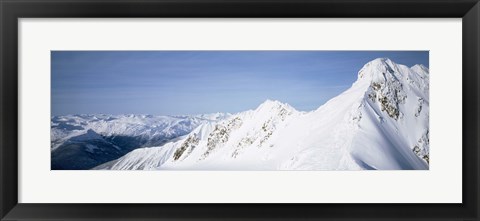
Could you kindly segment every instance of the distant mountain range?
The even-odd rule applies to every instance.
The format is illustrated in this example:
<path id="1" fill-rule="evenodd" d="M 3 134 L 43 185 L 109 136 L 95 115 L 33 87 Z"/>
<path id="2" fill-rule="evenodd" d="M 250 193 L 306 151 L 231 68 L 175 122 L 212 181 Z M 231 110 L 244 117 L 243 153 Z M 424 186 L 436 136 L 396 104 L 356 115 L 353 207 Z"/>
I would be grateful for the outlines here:
<path id="1" fill-rule="evenodd" d="M 162 145 L 173 140 L 178 139 L 182 136 L 187 134 L 203 123 L 214 122 L 230 116 L 230 114 L 217 113 L 192 116 L 163 116 L 141 115 L 79 115 L 59 116 L 51 118 L 51 169 L 90 169 L 101 164 L 118 158 L 137 148 Z"/>
<path id="2" fill-rule="evenodd" d="M 311 112 L 299 112 L 289 105 L 279 101 L 267 100 L 256 109 L 234 114 L 218 114 L 211 117 L 177 117 L 127 116 L 114 117 L 103 115 L 56 117 L 52 118 L 52 169 L 152 170 L 365 170 L 378 169 L 382 170 L 415 169 L 425 170 L 429 168 L 429 69 L 422 65 L 409 67 L 395 63 L 388 58 L 380 58 L 367 63 L 358 73 L 357 81 L 346 91 Z"/>

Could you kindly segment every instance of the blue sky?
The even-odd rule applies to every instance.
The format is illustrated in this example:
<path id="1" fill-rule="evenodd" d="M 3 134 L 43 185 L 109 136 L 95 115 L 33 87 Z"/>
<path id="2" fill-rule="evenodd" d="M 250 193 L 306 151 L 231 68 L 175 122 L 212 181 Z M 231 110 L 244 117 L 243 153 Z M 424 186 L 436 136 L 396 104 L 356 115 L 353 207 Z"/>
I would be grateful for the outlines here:
<path id="1" fill-rule="evenodd" d="M 428 51 L 51 51 L 52 115 L 106 113 L 104 114 L 139 114 L 176 115 L 221 112 L 234 113 L 255 108 L 268 98 L 288 103 L 299 110 L 307 111 L 313 110 L 350 87 L 357 78 L 357 73 L 365 63 L 379 57 L 388 57 L 397 63 L 406 65 L 423 64 L 428 67 Z"/>

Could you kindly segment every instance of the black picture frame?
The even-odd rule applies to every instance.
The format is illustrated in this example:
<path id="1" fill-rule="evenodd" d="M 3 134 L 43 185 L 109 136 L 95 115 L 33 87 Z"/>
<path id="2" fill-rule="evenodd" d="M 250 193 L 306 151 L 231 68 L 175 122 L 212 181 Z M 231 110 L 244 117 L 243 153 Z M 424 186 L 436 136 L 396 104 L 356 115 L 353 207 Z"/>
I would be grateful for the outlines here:
<path id="1" fill-rule="evenodd" d="M 189 220 L 270 220 L 274 219 L 287 220 L 479 220 L 479 129 L 479 99 L 480 5 L 477 0 L 221 0 L 119 0 L 115 1 L 103 0 L 98 1 L 90 0 L 0 0 L 1 38 L 0 113 L 0 152 L 1 156 L 0 191 L 0 210 L 1 220 Z M 427 17 L 436 18 L 453 17 L 462 18 L 463 70 L 462 76 L 463 126 L 463 170 L 462 191 L 463 203 L 459 204 L 30 204 L 18 203 L 18 83 L 18 18 L 46 18 L 65 18 L 84 17 L 88 18 L 177 17 L 210 17 L 215 18 L 238 17 L 268 17 L 275 18 L 308 17 L 320 17 L 423 18 Z"/>

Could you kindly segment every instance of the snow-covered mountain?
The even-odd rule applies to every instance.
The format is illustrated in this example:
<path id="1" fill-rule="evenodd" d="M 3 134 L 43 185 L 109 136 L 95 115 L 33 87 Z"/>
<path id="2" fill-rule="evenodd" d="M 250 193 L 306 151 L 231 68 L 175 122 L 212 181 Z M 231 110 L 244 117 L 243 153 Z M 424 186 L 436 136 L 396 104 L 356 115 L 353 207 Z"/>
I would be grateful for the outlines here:
<path id="1" fill-rule="evenodd" d="M 103 114 L 56 116 L 51 118 L 51 145 L 52 169 L 89 169 L 98 165 L 118 158 L 136 148 L 162 145 L 173 140 L 178 139 L 187 134 L 200 125 L 204 123 L 218 121 L 231 115 L 229 114 L 216 113 L 191 116 L 163 116 L 141 115 L 107 115 Z"/>
<path id="2" fill-rule="evenodd" d="M 116 160 L 100 165 L 94 169 L 135 170 L 311 170 L 353 170 L 376 169 L 388 170 L 401 169 L 429 169 L 429 69 L 422 65 L 416 65 L 410 68 L 385 58 L 380 58 L 369 62 L 359 71 L 357 81 L 346 91 L 311 112 L 299 112 L 287 104 L 276 101 L 267 100 L 256 109 L 236 114 L 220 121 L 203 123 L 181 139 L 161 146 L 137 149 Z"/>

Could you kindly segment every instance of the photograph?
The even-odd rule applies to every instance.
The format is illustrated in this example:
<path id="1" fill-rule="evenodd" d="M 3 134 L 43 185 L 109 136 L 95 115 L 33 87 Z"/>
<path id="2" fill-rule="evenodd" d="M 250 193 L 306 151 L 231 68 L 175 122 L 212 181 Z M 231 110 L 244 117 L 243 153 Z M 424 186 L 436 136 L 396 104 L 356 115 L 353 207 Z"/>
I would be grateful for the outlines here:
<path id="1" fill-rule="evenodd" d="M 221 1 L 119 0 L 98 1 L 86 0 L 0 0 L 1 19 L 0 104 L 0 162 L 0 221 L 55 220 L 114 220 L 271 221 L 275 220 L 324 221 L 330 220 L 353 221 L 380 220 L 418 221 L 449 220 L 480 221 L 480 138 L 480 46 L 480 0 L 376 0 L 372 1 L 326 0 Z"/>
<path id="2" fill-rule="evenodd" d="M 271 50 L 179 50 L 167 51 L 50 51 L 51 83 L 50 142 L 51 170 L 177 170 L 190 171 L 350 171 L 373 170 L 429 170 L 429 51 L 373 51 Z"/>

